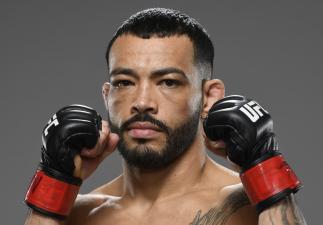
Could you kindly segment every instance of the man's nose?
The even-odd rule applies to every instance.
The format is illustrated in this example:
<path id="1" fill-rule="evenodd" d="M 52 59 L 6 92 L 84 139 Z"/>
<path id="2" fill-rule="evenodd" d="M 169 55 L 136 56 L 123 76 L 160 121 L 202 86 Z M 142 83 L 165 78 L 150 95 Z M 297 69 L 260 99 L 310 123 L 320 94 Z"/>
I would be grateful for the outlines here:
<path id="1" fill-rule="evenodd" d="M 158 110 L 157 100 L 156 97 L 156 93 L 154 93 L 152 86 L 148 84 L 146 84 L 139 87 L 138 88 L 137 92 L 134 97 L 134 100 L 132 104 L 131 111 L 132 114 L 141 113 L 147 113 L 156 114 Z"/>

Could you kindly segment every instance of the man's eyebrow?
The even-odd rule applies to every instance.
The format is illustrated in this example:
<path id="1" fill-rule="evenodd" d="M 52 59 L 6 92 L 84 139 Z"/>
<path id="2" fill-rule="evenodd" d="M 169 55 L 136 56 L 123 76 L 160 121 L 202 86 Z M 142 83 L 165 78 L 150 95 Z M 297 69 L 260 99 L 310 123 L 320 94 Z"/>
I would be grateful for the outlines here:
<path id="1" fill-rule="evenodd" d="M 180 69 L 173 67 L 165 67 L 167 68 L 163 68 L 155 70 L 150 74 L 154 77 L 156 77 L 163 76 L 168 74 L 175 73 L 180 75 L 184 78 L 187 79 L 187 77 L 184 71 Z M 110 78 L 114 76 L 121 75 L 126 75 L 134 77 L 138 77 L 138 75 L 136 71 L 132 69 L 128 68 L 119 67 L 114 69 L 109 73 Z"/>
<path id="2" fill-rule="evenodd" d="M 111 79 L 111 77 L 121 74 L 124 75 L 134 76 L 138 76 L 137 74 L 133 69 L 127 68 L 118 67 L 118 68 L 113 69 L 109 74 Z"/>
<path id="3" fill-rule="evenodd" d="M 173 73 L 179 74 L 185 78 L 186 80 L 187 78 L 187 77 L 184 71 L 180 69 L 173 67 L 167 67 L 165 68 L 159 69 L 152 72 L 152 75 L 155 76 L 161 76 Z"/>

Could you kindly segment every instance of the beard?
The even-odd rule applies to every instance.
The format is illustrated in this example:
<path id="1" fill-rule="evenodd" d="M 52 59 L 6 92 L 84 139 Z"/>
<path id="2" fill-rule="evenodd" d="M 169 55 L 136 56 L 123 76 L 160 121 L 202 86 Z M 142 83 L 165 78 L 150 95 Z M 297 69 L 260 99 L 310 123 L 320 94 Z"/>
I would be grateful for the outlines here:
<path id="1" fill-rule="evenodd" d="M 145 169 L 157 169 L 166 167 L 181 156 L 191 145 L 195 139 L 199 123 L 200 113 L 200 106 L 193 113 L 193 114 L 177 127 L 172 129 L 164 122 L 153 118 L 150 114 L 144 113 L 139 113 L 126 121 L 119 127 L 112 122 L 108 113 L 108 121 L 112 132 L 118 134 L 120 138 L 117 148 L 119 152 L 129 166 Z M 166 143 L 162 149 L 158 150 L 151 148 L 146 145 L 148 141 L 144 139 L 139 139 L 137 147 L 129 148 L 125 140 L 123 135 L 129 125 L 134 122 L 145 122 L 143 121 L 149 122 L 160 128 L 166 135 Z"/>

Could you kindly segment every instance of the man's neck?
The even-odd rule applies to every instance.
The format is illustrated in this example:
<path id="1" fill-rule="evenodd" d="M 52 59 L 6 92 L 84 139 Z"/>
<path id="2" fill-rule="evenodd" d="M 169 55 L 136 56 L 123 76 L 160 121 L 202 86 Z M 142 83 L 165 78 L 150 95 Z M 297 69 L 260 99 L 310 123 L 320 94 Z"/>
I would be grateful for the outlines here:
<path id="1" fill-rule="evenodd" d="M 141 200 L 153 202 L 163 199 L 176 196 L 188 192 L 198 184 L 202 177 L 206 161 L 206 153 L 204 149 L 203 138 L 200 134 L 196 138 L 190 147 L 185 153 L 168 166 L 164 168 L 156 170 L 147 170 L 131 167 L 125 162 L 123 167 L 124 172 L 123 175 L 125 192 L 124 193 L 125 197 L 137 198 Z"/>

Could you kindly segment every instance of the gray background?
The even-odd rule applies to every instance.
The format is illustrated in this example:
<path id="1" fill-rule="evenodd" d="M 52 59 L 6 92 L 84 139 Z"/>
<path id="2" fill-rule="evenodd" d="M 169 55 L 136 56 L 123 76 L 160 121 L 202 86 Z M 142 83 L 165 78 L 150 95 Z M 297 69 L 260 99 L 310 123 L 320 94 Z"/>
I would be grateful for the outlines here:
<path id="1" fill-rule="evenodd" d="M 22 224 L 27 211 L 26 206 L 22 203 L 25 192 L 39 160 L 42 128 L 52 114 L 62 106 L 73 103 L 79 103 L 89 105 L 97 109 L 102 115 L 106 116 L 101 95 L 101 84 L 106 80 L 106 68 L 104 54 L 108 41 L 121 22 L 133 13 L 144 8 L 158 6 L 175 8 L 187 13 L 198 20 L 206 27 L 215 43 L 215 61 L 217 77 L 225 81 L 227 94 L 241 94 L 253 97 L 272 113 L 275 123 L 275 127 L 281 150 L 305 185 L 296 196 L 309 224 L 322 224 L 318 214 L 322 201 L 321 193 L 322 185 L 321 165 L 322 151 L 321 143 L 322 111 L 321 91 L 322 79 L 322 1 L 232 1 L 228 0 L 207 2 L 205 1 L 183 2 L 167 1 L 161 3 L 150 1 L 143 2 L 118 0 L 113 2 L 102 1 L 0 1 L 0 65 L 1 127 L 0 131 L 1 145 L 0 171 L 1 175 L 0 218 L 1 224 Z M 85 182 L 81 190 L 84 193 L 118 175 L 121 170 L 119 154 L 114 154 L 102 164 L 97 172 Z"/>

